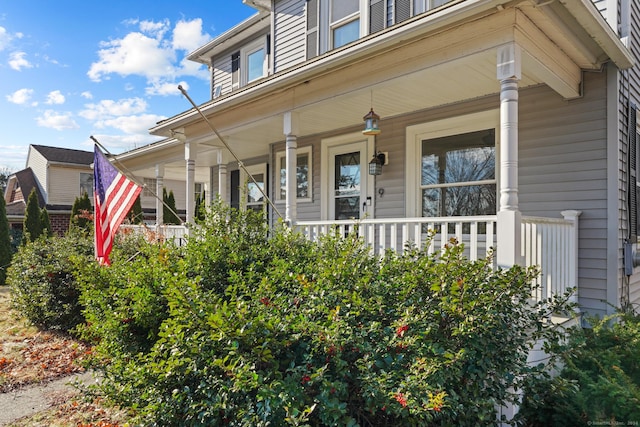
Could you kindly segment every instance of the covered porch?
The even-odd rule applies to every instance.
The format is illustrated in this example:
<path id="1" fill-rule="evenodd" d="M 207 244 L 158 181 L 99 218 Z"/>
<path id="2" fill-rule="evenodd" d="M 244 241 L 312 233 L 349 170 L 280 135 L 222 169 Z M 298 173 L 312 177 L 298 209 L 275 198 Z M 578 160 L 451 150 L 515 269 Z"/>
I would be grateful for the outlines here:
<path id="1" fill-rule="evenodd" d="M 519 180 L 519 94 L 524 88 L 550 88 L 556 98 L 567 100 L 583 97 L 583 70 L 599 70 L 610 60 L 623 69 L 631 64 L 631 58 L 591 2 L 537 4 L 466 0 L 456 1 L 379 34 L 371 35 L 199 106 L 201 110 L 236 155 L 232 155 L 194 108 L 159 123 L 150 133 L 168 138 L 164 141 L 117 156 L 132 171 L 155 180 L 160 195 L 164 179 L 182 179 L 185 183 L 186 223 L 193 222 L 196 183 L 203 183 L 209 200 L 216 196 L 241 208 L 255 207 L 265 200 L 234 196 L 248 174 L 257 177 L 278 208 L 265 208 L 271 221 L 280 217 L 313 240 L 337 226 L 344 232 L 356 229 L 377 254 L 386 249 L 401 251 L 407 241 L 422 248 L 429 230 L 437 231 L 429 250 L 440 248 L 452 237 L 465 244 L 470 258 L 484 257 L 488 248 L 496 248 L 495 261 L 498 268 L 519 264 L 541 266 L 539 299 L 578 286 L 578 212 L 559 218 L 562 208 L 548 212 L 549 218 L 527 216 L 521 211 Z M 492 129 L 495 164 L 491 180 L 495 202 L 490 216 L 426 216 L 422 203 L 419 144 L 448 132 L 459 133 Z M 337 214 L 334 182 L 337 157 L 357 151 L 361 175 L 353 213 L 347 216 Z M 297 157 L 306 150 L 310 167 L 309 194 L 301 198 L 296 187 Z M 382 117 L 379 136 L 362 136 L 362 116 L 372 108 Z M 365 165 L 378 152 L 389 153 L 381 176 L 369 176 Z M 161 209 L 158 205 L 157 224 L 162 224 Z"/>

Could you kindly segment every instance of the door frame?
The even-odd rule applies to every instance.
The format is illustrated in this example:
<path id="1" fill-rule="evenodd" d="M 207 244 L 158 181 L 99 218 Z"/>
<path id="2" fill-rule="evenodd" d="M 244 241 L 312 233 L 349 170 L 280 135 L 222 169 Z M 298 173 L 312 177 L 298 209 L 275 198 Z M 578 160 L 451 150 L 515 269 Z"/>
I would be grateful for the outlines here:
<path id="1" fill-rule="evenodd" d="M 333 213 L 331 212 L 330 193 L 332 191 L 331 184 L 333 179 L 330 175 L 330 166 L 333 161 L 332 149 L 342 146 L 358 143 L 363 143 L 361 159 L 361 198 L 365 200 L 370 197 L 371 203 L 368 207 L 366 214 L 368 219 L 373 219 L 375 216 L 375 177 L 368 174 L 368 166 L 369 158 L 372 157 L 375 147 L 375 136 L 368 136 L 364 135 L 360 132 L 355 132 L 321 140 L 321 166 L 320 170 L 321 198 L 321 220 L 327 220 L 332 219 Z"/>

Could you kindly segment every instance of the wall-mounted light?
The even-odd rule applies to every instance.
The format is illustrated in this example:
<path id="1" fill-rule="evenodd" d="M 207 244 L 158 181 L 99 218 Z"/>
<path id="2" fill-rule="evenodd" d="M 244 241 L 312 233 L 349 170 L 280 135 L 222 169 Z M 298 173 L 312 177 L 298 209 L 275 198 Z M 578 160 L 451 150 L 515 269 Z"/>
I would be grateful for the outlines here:
<path id="1" fill-rule="evenodd" d="M 365 124 L 365 129 L 361 132 L 365 135 L 377 135 L 380 133 L 379 124 L 380 117 L 373 111 L 373 108 L 371 108 L 370 112 L 363 117 Z"/>
<path id="2" fill-rule="evenodd" d="M 385 154 L 381 152 L 376 152 L 373 156 L 372 160 L 369 163 L 369 175 L 381 175 L 383 165 L 385 164 L 386 158 Z"/>

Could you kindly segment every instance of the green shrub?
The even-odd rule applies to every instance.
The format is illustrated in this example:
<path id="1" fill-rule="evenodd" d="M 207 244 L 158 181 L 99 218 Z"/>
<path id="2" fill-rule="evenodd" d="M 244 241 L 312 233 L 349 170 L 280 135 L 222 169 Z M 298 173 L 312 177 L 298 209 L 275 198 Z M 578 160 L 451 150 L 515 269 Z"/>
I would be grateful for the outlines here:
<path id="1" fill-rule="evenodd" d="M 594 424 L 601 422 L 610 425 L 623 425 L 640 421 L 640 367 L 638 363 L 640 351 L 640 316 L 629 313 L 620 313 L 602 319 L 590 318 L 590 328 L 576 328 L 571 330 L 564 345 L 555 348 L 554 352 L 559 355 L 562 368 L 558 376 L 544 378 L 528 387 L 521 410 L 522 425 L 531 426 L 583 426 L 590 422 Z"/>
<path id="2" fill-rule="evenodd" d="M 93 242 L 85 237 L 73 234 L 69 234 L 63 237 L 49 237 L 43 236 L 33 242 L 29 242 L 21 246 L 15 255 L 8 271 L 7 283 L 12 289 L 12 305 L 33 324 L 44 328 L 66 331 L 70 330 L 83 321 L 82 309 L 78 301 L 80 293 L 77 283 L 76 263 L 89 263 L 93 258 Z"/>
<path id="3" fill-rule="evenodd" d="M 345 237 L 331 234 L 317 245 L 281 226 L 270 230 L 261 214 L 237 212 L 216 205 L 197 229 L 193 228 L 185 250 L 142 243 L 138 257 L 124 258 L 115 249 L 111 268 L 88 265 L 82 274 L 87 336 L 96 340 L 95 365 L 105 373 L 101 389 L 112 401 L 135 409 L 142 425 L 216 426 L 354 425 L 369 426 L 462 426 L 495 425 L 497 405 L 515 400 L 513 392 L 535 370 L 526 363 L 530 343 L 543 335 L 554 341 L 554 332 L 544 321 L 549 310 L 563 308 L 529 305 L 533 271 L 517 267 L 494 272 L 490 260 L 468 261 L 462 256 L 463 248 L 453 242 L 442 253 L 430 254 L 410 248 L 405 255 L 374 256 L 354 234 Z"/>

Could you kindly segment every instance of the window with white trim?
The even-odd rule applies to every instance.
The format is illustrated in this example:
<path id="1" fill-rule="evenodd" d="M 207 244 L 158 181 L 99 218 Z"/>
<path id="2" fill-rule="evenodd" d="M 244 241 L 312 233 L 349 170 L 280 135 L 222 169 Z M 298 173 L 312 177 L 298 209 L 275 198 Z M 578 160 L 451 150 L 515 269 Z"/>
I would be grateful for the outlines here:
<path id="1" fill-rule="evenodd" d="M 307 0 L 305 10 L 306 15 L 307 59 L 348 44 L 358 39 L 364 34 L 361 17 L 361 8 L 366 4 L 366 0 Z"/>
<path id="2" fill-rule="evenodd" d="M 296 176 L 297 186 L 297 201 L 303 202 L 312 201 L 312 152 L 311 147 L 297 148 Z M 283 201 L 286 199 L 286 153 L 284 151 L 276 153 L 276 171 L 277 175 L 276 184 L 276 200 Z"/>
<path id="3" fill-rule="evenodd" d="M 421 209 L 421 216 L 426 217 L 465 216 L 492 215 L 496 213 L 496 170 L 495 133 L 494 128 L 467 133 L 422 140 L 421 145 L 420 191 Z"/>
<path id="4" fill-rule="evenodd" d="M 155 197 L 156 188 L 157 184 L 157 179 L 153 178 L 144 178 L 143 181 L 144 186 L 143 189 L 142 196 L 145 197 Z"/>
<path id="5" fill-rule="evenodd" d="M 265 163 L 246 167 L 246 171 L 242 170 L 241 174 L 242 190 L 243 194 L 242 197 L 244 208 L 259 211 L 266 210 L 266 200 L 263 194 L 267 192 L 267 166 Z M 247 171 L 254 178 L 252 179 L 248 176 Z"/>
<path id="6" fill-rule="evenodd" d="M 242 49 L 241 48 L 240 55 L 241 53 L 240 65 L 242 77 L 242 84 L 245 85 L 265 76 L 267 73 L 267 64 L 266 45 L 265 38 L 260 38 Z"/>
<path id="7" fill-rule="evenodd" d="M 406 202 L 407 215 L 429 217 L 494 215 L 498 209 L 498 172 L 499 134 L 500 112 L 496 109 L 413 125 L 406 128 L 406 140 L 407 144 L 406 157 L 407 170 L 406 177 Z"/>
<path id="8" fill-rule="evenodd" d="M 80 173 L 80 196 L 82 197 L 85 193 L 88 195 L 89 199 L 93 199 L 94 179 L 94 173 Z"/>

